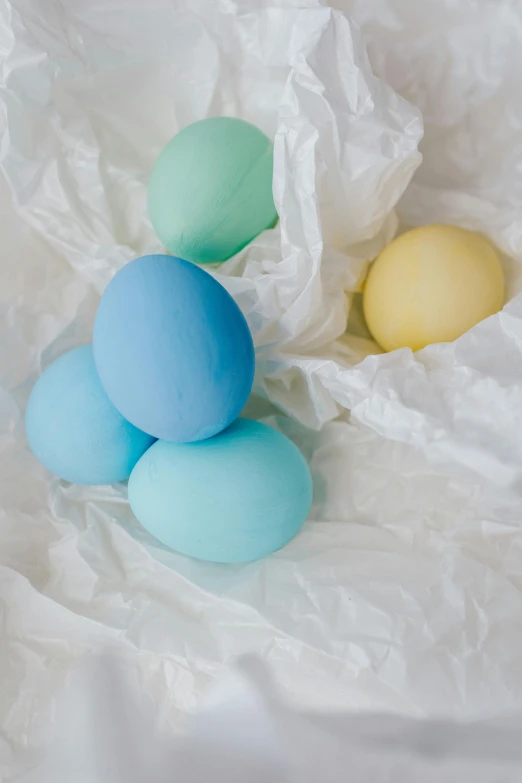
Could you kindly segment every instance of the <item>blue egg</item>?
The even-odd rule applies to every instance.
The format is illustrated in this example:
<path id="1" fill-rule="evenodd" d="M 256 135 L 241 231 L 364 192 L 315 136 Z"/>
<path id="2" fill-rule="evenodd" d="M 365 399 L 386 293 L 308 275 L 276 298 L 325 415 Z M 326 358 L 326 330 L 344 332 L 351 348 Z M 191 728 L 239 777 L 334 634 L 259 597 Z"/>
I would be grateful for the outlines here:
<path id="1" fill-rule="evenodd" d="M 193 442 L 210 437 L 224 429 L 238 416 L 248 397 L 253 383 L 255 359 L 252 338 L 244 316 L 228 292 L 206 271 L 184 260 L 166 255 L 150 255 L 133 260 L 117 273 L 103 294 L 95 319 L 93 344 L 96 366 L 105 391 L 118 410 L 137 427 L 159 438 L 177 442 Z"/>
<path id="2" fill-rule="evenodd" d="M 152 437 L 133 426 L 114 408 L 104 391 L 96 372 L 91 345 L 84 345 L 65 354 L 46 369 L 33 388 L 28 403 L 25 420 L 28 443 L 35 456 L 53 474 L 70 482 L 93 485 L 108 484 L 127 479 L 137 461 L 154 441 Z"/>
<path id="3" fill-rule="evenodd" d="M 297 447 L 285 436 L 264 424 L 246 419 L 239 419 L 227 429 L 209 440 L 188 444 L 157 441 L 137 463 L 130 477 L 128 488 L 130 505 L 139 522 L 161 542 L 180 553 L 204 560 L 224 563 L 245 562 L 259 559 L 282 547 L 299 531 L 309 512 L 312 499 L 312 481 L 307 464 Z"/>

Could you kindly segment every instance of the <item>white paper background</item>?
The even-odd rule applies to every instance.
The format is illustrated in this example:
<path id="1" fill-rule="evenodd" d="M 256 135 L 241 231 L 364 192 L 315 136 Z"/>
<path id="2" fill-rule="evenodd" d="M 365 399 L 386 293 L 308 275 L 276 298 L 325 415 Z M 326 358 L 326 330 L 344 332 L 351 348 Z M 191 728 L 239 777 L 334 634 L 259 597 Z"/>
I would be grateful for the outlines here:
<path id="1" fill-rule="evenodd" d="M 522 10 L 516 0 L 360 0 L 329 9 L 316 2 L 229 0 L 120 0 L 4 1 L 0 3 L 0 104 L 4 129 L 1 153 L 0 373 L 0 620 L 0 777 L 8 782 L 37 762 L 54 710 L 56 693 L 76 661 L 108 644 L 130 655 L 138 678 L 168 725 L 193 708 L 221 666 L 237 654 L 255 651 L 271 663 L 280 684 L 297 701 L 335 707 L 470 716 L 507 710 L 522 703 L 522 512 L 522 256 L 522 96 Z M 258 395 L 247 412 L 278 426 L 301 446 L 313 469 L 316 499 L 311 519 L 295 542 L 267 560 L 237 568 L 196 563 L 160 548 L 132 519 L 122 486 L 89 489 L 54 481 L 27 451 L 22 421 L 27 396 L 41 369 L 66 350 L 88 339 L 99 294 L 118 267 L 138 254 L 160 250 L 145 211 L 147 175 L 160 148 L 180 127 L 216 113 L 242 116 L 275 137 L 274 190 L 281 223 L 219 269 L 219 278 L 237 298 L 256 336 Z M 397 215 L 405 226 L 445 220 L 486 232 L 504 252 L 511 300 L 506 309 L 452 344 L 379 356 L 363 327 L 358 291 L 369 261 L 397 229 Z"/>
<path id="2" fill-rule="evenodd" d="M 82 662 L 69 681 L 64 699 L 59 702 L 54 736 L 43 764 L 23 778 L 23 783 L 107 783 L 170 783 L 174 780 L 186 783 L 242 783 L 246 780 L 256 783 L 344 783 L 348 775 L 351 783 L 440 783 L 459 783 L 470 780 L 476 783 L 520 783 L 522 767 L 522 749 L 520 745 L 521 714 L 502 719 L 460 724 L 448 721 L 405 718 L 393 715 L 307 712 L 290 708 L 281 699 L 268 673 L 258 660 L 247 657 L 221 672 L 182 730 L 166 732 L 132 676 L 131 661 L 92 658 Z"/>

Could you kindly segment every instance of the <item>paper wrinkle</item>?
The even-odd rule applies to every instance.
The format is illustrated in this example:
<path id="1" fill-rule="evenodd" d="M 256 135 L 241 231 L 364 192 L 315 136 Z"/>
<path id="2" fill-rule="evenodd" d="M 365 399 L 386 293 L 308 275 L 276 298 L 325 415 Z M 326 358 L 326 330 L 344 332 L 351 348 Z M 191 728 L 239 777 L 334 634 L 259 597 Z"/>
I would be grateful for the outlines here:
<path id="1" fill-rule="evenodd" d="M 338 0 L 335 11 L 316 2 L 153 0 L 147 4 L 109 0 L 100 5 L 71 0 L 52 5 L 35 0 L 12 4 L 0 3 L 1 204 L 0 339 L 0 603 L 2 607 L 0 778 L 8 782 L 37 763 L 58 692 L 75 662 L 107 644 L 126 651 L 142 684 L 169 725 L 196 707 L 206 687 L 223 665 L 238 654 L 256 652 L 269 662 L 281 687 L 297 701 L 322 707 L 475 717 L 521 706 L 520 650 L 522 630 L 520 511 L 522 490 L 522 292 L 521 124 L 522 9 L 514 2 L 431 0 Z M 138 254 L 161 251 L 146 210 L 147 179 L 157 154 L 174 133 L 192 121 L 215 115 L 242 116 L 275 139 L 274 193 L 281 221 L 213 273 L 237 299 L 254 333 L 257 359 L 256 392 L 245 412 L 281 429 L 300 446 L 313 471 L 316 502 L 303 532 L 281 552 L 259 563 L 229 568 L 198 563 L 168 552 L 142 530 L 129 512 L 125 486 L 94 488 L 71 486 L 49 476 L 27 450 L 22 417 L 30 390 L 42 369 L 67 350 L 88 340 L 99 295 L 118 268 Z M 364 326 L 360 292 L 370 262 L 399 229 L 444 220 L 484 232 L 502 250 L 510 300 L 506 308 L 451 344 L 381 355 Z"/>

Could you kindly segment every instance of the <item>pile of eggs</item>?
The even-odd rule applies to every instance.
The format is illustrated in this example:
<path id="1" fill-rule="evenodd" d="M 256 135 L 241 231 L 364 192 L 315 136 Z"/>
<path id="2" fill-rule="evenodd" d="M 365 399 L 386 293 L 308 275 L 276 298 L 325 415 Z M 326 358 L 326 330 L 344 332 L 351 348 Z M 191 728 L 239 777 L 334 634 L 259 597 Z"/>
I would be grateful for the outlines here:
<path id="1" fill-rule="evenodd" d="M 258 422 L 238 417 L 252 389 L 255 362 L 253 340 L 241 311 L 225 289 L 197 264 L 225 261 L 278 220 L 272 194 L 273 147 L 269 139 L 253 125 L 237 119 L 215 118 L 194 123 L 177 134 L 160 154 L 149 183 L 149 210 L 152 224 L 170 255 L 149 255 L 130 262 L 117 273 L 104 292 L 95 319 L 92 345 L 79 347 L 59 359 L 44 372 L 30 395 L 26 417 L 27 440 L 35 455 L 52 472 L 69 482 L 103 484 L 129 479 L 129 502 L 139 522 L 163 543 L 187 555 L 216 562 L 252 561 L 280 548 L 297 533 L 310 510 L 313 486 L 306 462 L 294 444 L 278 432 Z M 372 266 L 363 293 L 364 314 L 371 334 L 385 351 L 408 346 L 415 351 L 430 343 L 453 340 L 502 307 L 505 289 L 502 268 L 496 251 L 481 235 L 452 226 L 432 225 L 409 231 L 388 244 Z"/>
<path id="2" fill-rule="evenodd" d="M 102 296 L 95 318 L 92 345 L 83 345 L 64 355 L 47 368 L 33 388 L 26 411 L 26 434 L 33 453 L 46 468 L 64 480 L 84 484 L 107 484 L 128 479 L 129 504 L 140 523 L 162 543 L 188 556 L 216 562 L 244 562 L 258 559 L 282 547 L 298 532 L 310 510 L 313 488 L 308 467 L 298 448 L 282 434 L 262 423 L 239 417 L 251 391 L 255 367 L 254 343 L 246 321 L 232 297 L 210 274 L 195 264 L 225 260 L 278 220 L 272 196 L 272 143 L 263 133 L 243 120 L 216 118 L 193 123 L 172 139 L 158 159 L 149 184 L 150 218 L 163 244 L 173 255 L 146 255 L 127 264 L 113 278 Z"/>

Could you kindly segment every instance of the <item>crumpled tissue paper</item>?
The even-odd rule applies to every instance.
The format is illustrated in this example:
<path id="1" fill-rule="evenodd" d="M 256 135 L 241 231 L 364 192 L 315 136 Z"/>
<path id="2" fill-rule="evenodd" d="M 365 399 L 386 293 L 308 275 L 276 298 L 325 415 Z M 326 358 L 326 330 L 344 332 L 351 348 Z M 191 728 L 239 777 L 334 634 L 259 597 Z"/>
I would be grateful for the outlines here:
<path id="1" fill-rule="evenodd" d="M 80 0 L 1 0 L 0 5 L 0 186 L 2 253 L 0 268 L 0 597 L 1 615 L 0 778 L 9 783 L 40 763 L 59 692 L 73 666 L 93 651 L 112 645 L 128 657 L 135 677 L 168 728 L 192 711 L 223 664 L 242 653 L 256 653 L 269 663 L 282 692 L 303 707 L 473 718 L 521 708 L 522 696 L 522 180 L 517 174 L 522 153 L 522 9 L 514 0 L 336 0 L 332 9 L 317 0 L 108 0 L 103 3 Z M 314 508 L 301 534 L 282 551 L 261 562 L 231 567 L 197 563 L 164 549 L 141 529 L 128 509 L 125 486 L 86 488 L 57 481 L 35 462 L 26 445 L 22 416 L 30 390 L 42 369 L 68 349 L 89 340 L 98 296 L 117 269 L 137 255 L 161 250 L 145 211 L 147 179 L 158 151 L 177 130 L 196 119 L 228 114 L 250 120 L 275 139 L 274 191 L 280 222 L 213 272 L 235 297 L 254 332 L 257 358 L 256 391 L 245 412 L 281 429 L 300 446 L 314 473 Z M 510 300 L 504 309 L 453 343 L 382 355 L 370 338 L 361 316 L 360 291 L 370 262 L 397 231 L 439 220 L 483 231 L 502 250 Z"/>

